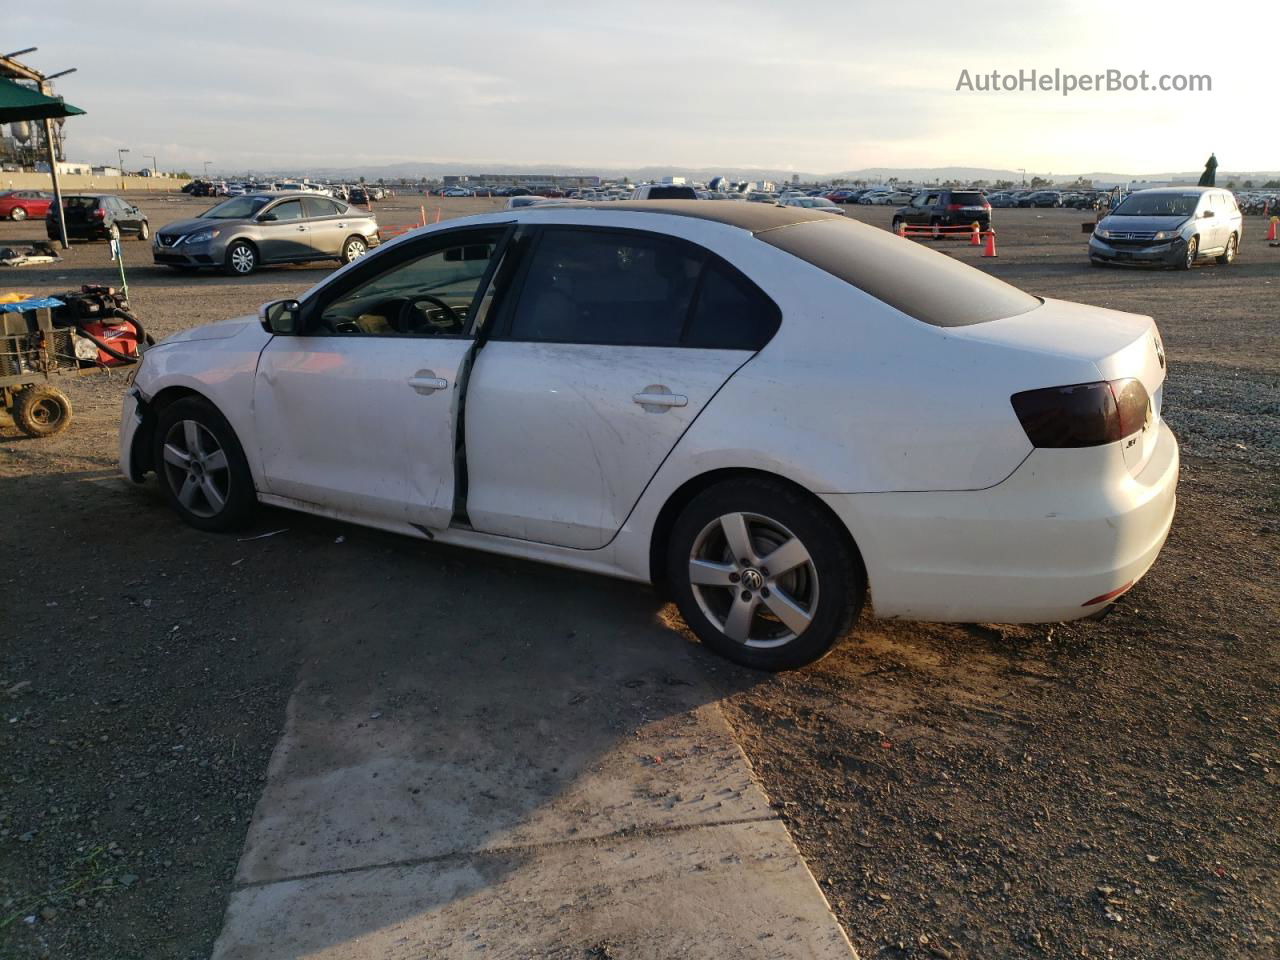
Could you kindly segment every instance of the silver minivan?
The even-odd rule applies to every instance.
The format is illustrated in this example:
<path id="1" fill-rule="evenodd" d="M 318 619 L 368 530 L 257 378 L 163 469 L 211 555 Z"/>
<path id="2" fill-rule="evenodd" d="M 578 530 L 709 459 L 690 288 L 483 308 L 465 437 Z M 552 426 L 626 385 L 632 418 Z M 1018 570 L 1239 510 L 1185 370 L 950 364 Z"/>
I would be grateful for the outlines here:
<path id="1" fill-rule="evenodd" d="M 378 224 L 374 216 L 323 194 L 273 191 L 248 194 L 227 199 L 194 218 L 167 224 L 155 233 L 152 256 L 156 263 L 187 270 L 210 266 L 235 277 L 251 274 L 261 265 L 305 262 L 333 258 L 345 265 L 379 244 Z"/>
<path id="2" fill-rule="evenodd" d="M 1237 254 L 1242 233 L 1243 218 L 1233 194 L 1221 188 L 1190 186 L 1148 189 L 1132 193 L 1097 223 L 1089 241 L 1090 262 L 1096 265 L 1117 264 L 1153 264 L 1189 269 L 1197 260 L 1212 257 L 1220 264 L 1230 264 Z"/>

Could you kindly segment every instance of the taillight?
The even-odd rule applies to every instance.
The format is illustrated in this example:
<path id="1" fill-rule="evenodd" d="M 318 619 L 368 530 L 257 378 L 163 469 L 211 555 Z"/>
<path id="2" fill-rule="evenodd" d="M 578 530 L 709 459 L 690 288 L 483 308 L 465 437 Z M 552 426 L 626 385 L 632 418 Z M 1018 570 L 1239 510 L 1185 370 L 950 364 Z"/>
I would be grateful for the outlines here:
<path id="1" fill-rule="evenodd" d="M 1136 379 L 1127 378 L 1106 382 L 1097 382 L 1025 391 L 1011 396 L 1012 406 L 1030 441 L 1037 448 L 1078 448 L 1112 443 L 1141 430 L 1146 423 L 1150 402 L 1145 386 Z"/>
<path id="2" fill-rule="evenodd" d="M 100 220 L 105 218 L 105 211 L 100 208 L 95 208 L 92 212 L 92 218 Z"/>
<path id="3" fill-rule="evenodd" d="M 946 206 L 946 210 L 949 212 L 954 212 L 959 211 L 963 209 L 963 205 L 955 203 L 951 203 Z"/>

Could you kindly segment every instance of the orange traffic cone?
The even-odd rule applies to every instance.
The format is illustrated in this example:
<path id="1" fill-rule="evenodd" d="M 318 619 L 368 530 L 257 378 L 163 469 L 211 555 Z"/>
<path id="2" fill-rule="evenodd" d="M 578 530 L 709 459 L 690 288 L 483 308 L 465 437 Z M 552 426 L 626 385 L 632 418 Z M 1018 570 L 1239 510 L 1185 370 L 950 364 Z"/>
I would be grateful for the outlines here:
<path id="1" fill-rule="evenodd" d="M 978 222 L 974 221 L 971 226 L 971 233 L 970 246 L 981 246 L 980 231 L 980 226 Z"/>
<path id="2" fill-rule="evenodd" d="M 1266 239 L 1269 241 L 1275 241 L 1277 238 L 1277 223 L 1280 222 L 1280 217 L 1272 216 L 1269 223 L 1269 230 Z"/>
<path id="3" fill-rule="evenodd" d="M 987 231 L 986 236 L 986 243 L 981 256 L 984 257 L 998 257 L 996 249 L 995 231 L 992 229 Z"/>

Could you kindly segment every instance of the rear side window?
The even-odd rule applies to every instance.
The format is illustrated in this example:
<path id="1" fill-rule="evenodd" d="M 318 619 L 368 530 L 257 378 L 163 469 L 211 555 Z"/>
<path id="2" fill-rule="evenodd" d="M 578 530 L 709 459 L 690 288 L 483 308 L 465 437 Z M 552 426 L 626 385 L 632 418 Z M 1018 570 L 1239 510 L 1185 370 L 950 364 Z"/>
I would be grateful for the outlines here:
<path id="1" fill-rule="evenodd" d="M 1006 283 L 950 257 L 877 228 L 841 218 L 812 221 L 761 231 L 756 237 L 823 270 L 921 322 L 941 327 L 964 326 L 1027 313 L 1041 304 L 1039 300 Z"/>
<path id="2" fill-rule="evenodd" d="M 775 334 L 781 322 L 781 314 L 776 304 L 742 275 L 725 264 L 712 260 L 706 263 L 693 313 L 682 343 L 692 348 L 760 350 Z"/>
<path id="3" fill-rule="evenodd" d="M 337 215 L 341 212 L 337 204 L 330 200 L 318 197 L 303 197 L 302 202 L 306 217 L 325 217 Z"/>
<path id="4" fill-rule="evenodd" d="M 519 340 L 649 346 L 678 345 L 692 303 L 702 264 L 701 252 L 689 245 L 657 235 L 633 231 L 601 231 L 549 228 L 542 231 L 531 257 L 510 327 L 509 338 Z"/>

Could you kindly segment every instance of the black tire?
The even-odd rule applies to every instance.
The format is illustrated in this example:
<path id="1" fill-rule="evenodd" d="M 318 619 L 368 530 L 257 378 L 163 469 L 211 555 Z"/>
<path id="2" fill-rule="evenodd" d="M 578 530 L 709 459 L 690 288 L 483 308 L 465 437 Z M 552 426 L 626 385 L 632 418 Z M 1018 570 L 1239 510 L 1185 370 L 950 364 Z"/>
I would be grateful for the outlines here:
<path id="1" fill-rule="evenodd" d="M 11 211 L 10 218 L 14 221 L 22 221 L 27 219 L 27 213 L 25 209 L 21 207 L 16 207 Z"/>
<path id="2" fill-rule="evenodd" d="M 70 400 L 61 390 L 48 385 L 37 384 L 24 387 L 15 392 L 12 407 L 12 417 L 16 426 L 30 437 L 37 438 L 52 436 L 67 428 L 72 418 L 73 410 Z"/>
<path id="3" fill-rule="evenodd" d="M 1236 234 L 1232 233 L 1229 238 L 1227 246 L 1224 253 L 1215 258 L 1217 263 L 1221 265 L 1230 265 L 1234 260 L 1238 250 L 1238 240 Z"/>
<path id="4" fill-rule="evenodd" d="M 202 398 L 188 397 L 165 407 L 158 417 L 153 440 L 152 459 L 160 485 L 170 505 L 186 523 L 198 529 L 217 532 L 238 529 L 250 522 L 257 503 L 253 479 L 242 448 L 231 426 L 214 406 Z M 189 424 L 195 424 L 193 442 Z M 191 456 L 194 444 L 196 456 Z"/>
<path id="5" fill-rule="evenodd" d="M 367 254 L 368 250 L 368 241 L 363 237 L 355 235 L 345 238 L 339 257 L 340 262 L 345 265 Z"/>
<path id="6" fill-rule="evenodd" d="M 223 269 L 226 274 L 232 276 L 246 276 L 251 274 L 257 269 L 259 261 L 257 249 L 251 244 L 242 240 L 237 240 L 230 245 L 226 252 Z"/>
<path id="7" fill-rule="evenodd" d="M 1197 256 L 1199 247 L 1198 240 L 1198 236 L 1193 236 L 1186 242 L 1186 251 L 1183 258 L 1178 265 L 1178 268 L 1182 270 L 1190 270 L 1194 264 Z"/>
<path id="8" fill-rule="evenodd" d="M 145 241 L 150 238 L 149 224 L 147 220 L 142 220 L 138 229 L 137 236 L 138 240 Z"/>
<path id="9" fill-rule="evenodd" d="M 751 668 L 773 671 L 795 668 L 820 660 L 855 623 L 865 598 L 865 576 L 859 557 L 819 503 L 803 492 L 770 478 L 745 478 L 717 484 L 695 497 L 676 518 L 667 546 L 666 575 L 668 588 L 689 628 L 709 647 L 731 661 Z M 764 560 L 784 543 L 805 559 L 785 569 L 769 571 Z M 743 544 L 743 532 L 752 552 L 746 557 L 734 557 L 731 539 Z M 695 586 L 690 569 L 696 563 L 707 579 Z M 727 531 L 737 526 L 737 517 L 742 519 L 741 532 L 732 539 Z M 745 637 L 734 640 L 728 633 L 740 632 L 745 621 Z M 790 624 L 774 612 L 786 610 Z M 739 630 L 730 630 L 736 612 Z"/>

